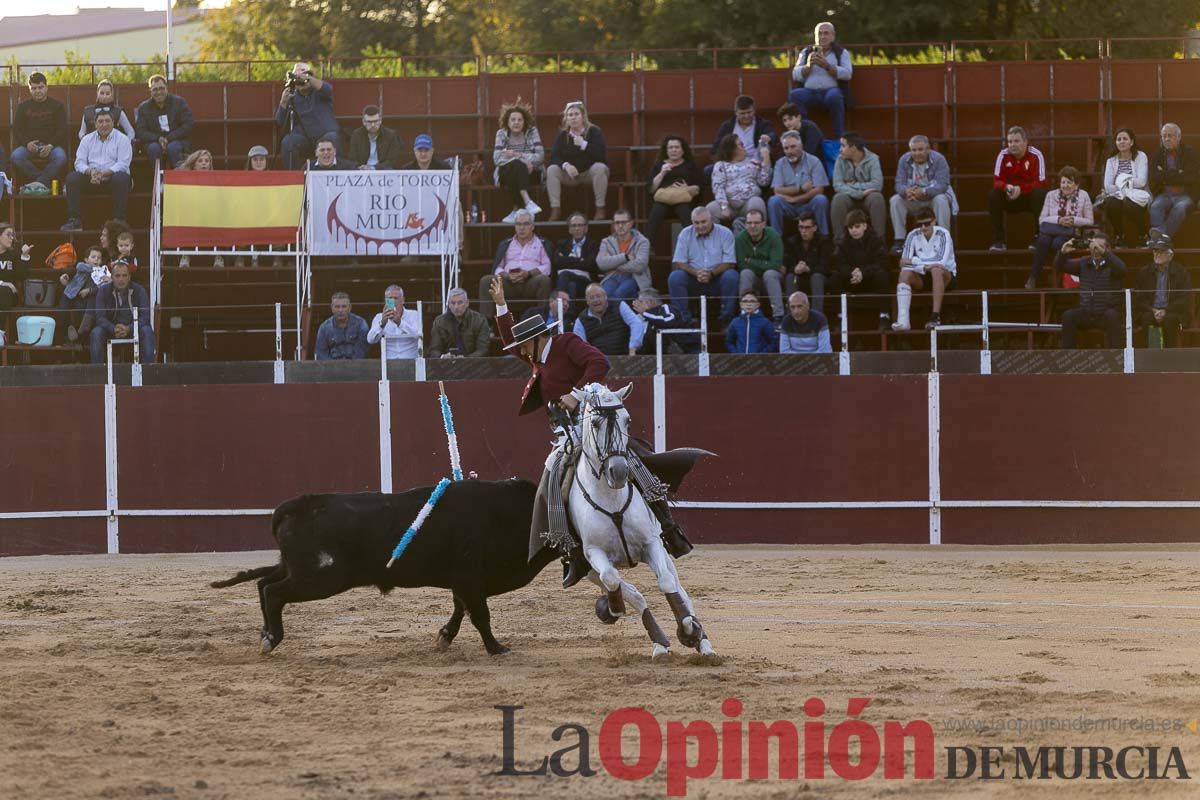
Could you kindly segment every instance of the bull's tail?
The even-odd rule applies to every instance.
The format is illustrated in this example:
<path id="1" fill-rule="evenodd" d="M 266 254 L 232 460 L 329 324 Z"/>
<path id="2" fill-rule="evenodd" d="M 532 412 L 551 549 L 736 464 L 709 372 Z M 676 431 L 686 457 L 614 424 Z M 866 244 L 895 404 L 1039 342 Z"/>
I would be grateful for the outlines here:
<path id="1" fill-rule="evenodd" d="M 279 568 L 279 564 L 248 570 L 241 571 L 229 579 L 210 583 L 210 587 L 215 588 L 224 588 L 266 576 L 274 572 Z"/>

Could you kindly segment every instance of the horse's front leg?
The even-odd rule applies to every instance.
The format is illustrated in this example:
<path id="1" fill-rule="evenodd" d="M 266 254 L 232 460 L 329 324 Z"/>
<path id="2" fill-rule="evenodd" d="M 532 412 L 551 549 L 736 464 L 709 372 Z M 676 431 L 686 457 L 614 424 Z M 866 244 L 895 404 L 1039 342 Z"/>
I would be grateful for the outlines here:
<path id="1" fill-rule="evenodd" d="M 691 599 L 680 582 L 674 562 L 656 537 L 649 545 L 649 565 L 656 575 L 659 585 L 677 621 L 677 635 L 681 643 L 685 646 L 694 648 L 703 655 L 711 655 L 715 652 L 700 621 L 696 615 Z"/>
<path id="2" fill-rule="evenodd" d="M 599 547 L 592 545 L 584 545 L 585 555 L 599 579 L 600 584 L 607 594 L 608 602 L 608 609 L 611 615 L 620 616 L 625 613 L 626 608 L 621 589 L 622 580 L 619 572 L 614 566 L 604 551 Z"/>

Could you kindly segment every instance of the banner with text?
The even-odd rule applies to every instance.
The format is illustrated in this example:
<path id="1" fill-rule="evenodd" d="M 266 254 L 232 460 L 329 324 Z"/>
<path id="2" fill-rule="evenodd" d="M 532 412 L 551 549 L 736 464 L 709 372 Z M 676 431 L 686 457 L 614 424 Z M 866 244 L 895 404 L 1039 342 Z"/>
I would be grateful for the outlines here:
<path id="1" fill-rule="evenodd" d="M 314 171 L 309 171 L 307 188 L 309 204 L 308 228 L 311 255 L 439 255 L 457 250 L 457 243 L 451 241 L 451 200 L 454 172 L 446 170 L 367 171 Z"/>

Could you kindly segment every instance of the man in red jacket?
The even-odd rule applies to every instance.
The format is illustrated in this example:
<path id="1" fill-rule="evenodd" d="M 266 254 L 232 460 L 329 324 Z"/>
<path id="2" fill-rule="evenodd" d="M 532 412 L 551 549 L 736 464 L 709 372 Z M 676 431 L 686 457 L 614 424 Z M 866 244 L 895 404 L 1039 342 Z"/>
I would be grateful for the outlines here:
<path id="1" fill-rule="evenodd" d="M 996 159 L 993 177 L 993 185 L 988 198 L 989 214 L 993 230 L 993 242 L 989 249 L 994 252 L 1006 251 L 1004 213 L 1028 212 L 1032 214 L 1034 227 L 1033 238 L 1038 234 L 1038 220 L 1047 191 L 1046 162 L 1042 152 L 1028 144 L 1028 138 L 1024 129 L 1015 125 L 1007 131 L 1007 147 L 1000 152 Z"/>
<path id="2" fill-rule="evenodd" d="M 590 568 L 579 542 L 570 531 L 565 518 L 557 518 L 560 502 L 546 502 L 561 491 L 560 460 L 572 414 L 579 405 L 570 390 L 604 380 L 611 364 L 603 353 L 573 333 L 556 334 L 538 313 L 516 323 L 507 308 L 502 280 L 496 275 L 488 291 L 496 305 L 496 323 L 498 334 L 506 351 L 511 351 L 530 364 L 532 371 L 522 393 L 519 414 L 524 415 L 545 407 L 556 435 L 555 446 L 547 460 L 536 498 L 530 536 L 530 559 L 549 542 L 559 550 L 564 564 L 563 588 L 569 588 L 586 576 Z M 652 488 L 641 483 L 658 481 L 651 476 L 636 482 L 663 529 L 664 544 L 674 557 L 685 554 L 693 548 L 671 517 L 664 489 L 659 485 Z M 632 464 L 635 478 L 646 469 Z"/>

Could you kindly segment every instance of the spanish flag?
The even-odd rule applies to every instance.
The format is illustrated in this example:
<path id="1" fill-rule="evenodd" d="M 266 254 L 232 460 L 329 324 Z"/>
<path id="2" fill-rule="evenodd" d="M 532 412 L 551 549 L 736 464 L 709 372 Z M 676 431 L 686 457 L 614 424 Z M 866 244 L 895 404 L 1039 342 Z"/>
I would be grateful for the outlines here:
<path id="1" fill-rule="evenodd" d="M 300 222 L 305 174 L 299 171 L 194 171 L 170 170 L 163 173 L 163 220 L 162 247 L 167 248 L 202 246 L 224 246 L 286 244 L 294 243 Z"/>

